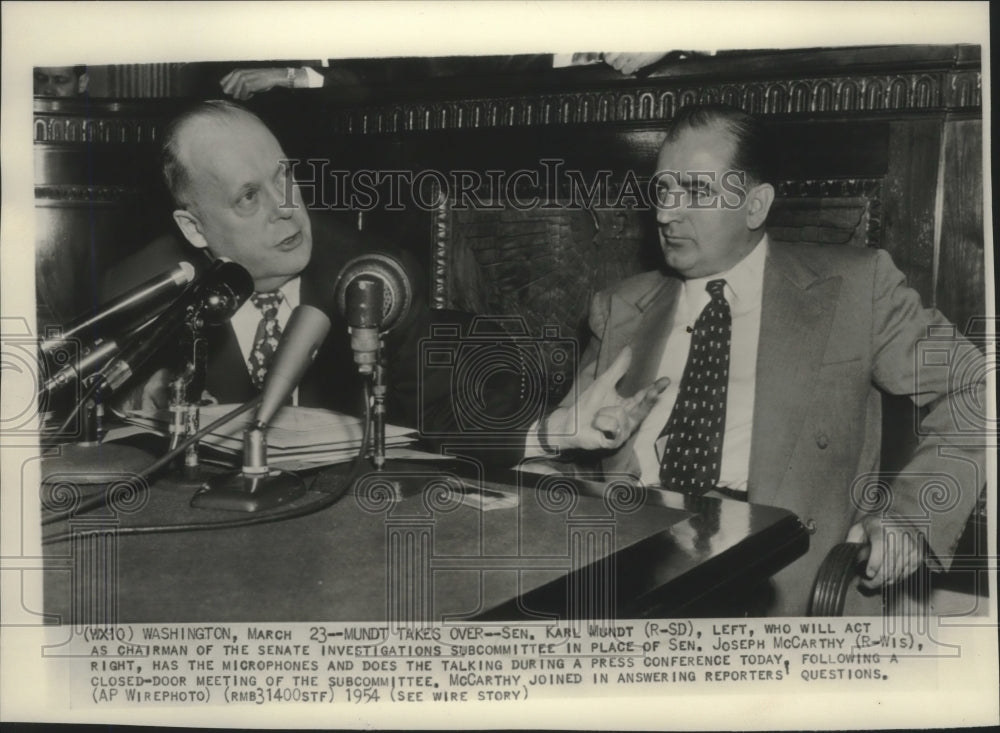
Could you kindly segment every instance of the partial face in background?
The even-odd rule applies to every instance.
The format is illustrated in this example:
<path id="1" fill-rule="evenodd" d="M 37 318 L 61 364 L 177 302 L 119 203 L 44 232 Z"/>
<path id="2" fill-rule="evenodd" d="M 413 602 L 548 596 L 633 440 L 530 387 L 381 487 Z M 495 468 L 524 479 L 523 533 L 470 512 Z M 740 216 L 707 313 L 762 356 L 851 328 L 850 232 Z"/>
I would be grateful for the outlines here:
<path id="1" fill-rule="evenodd" d="M 246 268 L 253 277 L 258 293 L 274 290 L 301 272 L 310 260 L 312 245 L 310 220 L 287 166 L 282 164 L 285 156 L 277 140 L 261 122 L 249 115 L 233 115 L 198 118 L 190 121 L 180 134 L 179 155 L 188 173 L 189 183 L 182 195 L 185 207 L 174 212 L 174 217 L 187 239 L 197 247 L 207 247 L 215 257 L 227 257 Z"/>
<path id="2" fill-rule="evenodd" d="M 36 67 L 34 71 L 33 94 L 37 96 L 64 97 L 70 97 L 82 94 L 86 91 L 89 78 L 86 72 L 79 74 L 73 66 L 65 67 Z"/>
<path id="3" fill-rule="evenodd" d="M 658 186 L 657 219 L 660 245 L 667 265 L 686 278 L 706 277 L 728 270 L 749 253 L 763 234 L 762 228 L 773 197 L 773 188 L 768 184 L 751 186 L 743 173 L 732 169 L 735 145 L 731 134 L 723 124 L 714 123 L 704 127 L 683 129 L 675 140 L 665 142 L 660 151 L 657 163 Z"/>

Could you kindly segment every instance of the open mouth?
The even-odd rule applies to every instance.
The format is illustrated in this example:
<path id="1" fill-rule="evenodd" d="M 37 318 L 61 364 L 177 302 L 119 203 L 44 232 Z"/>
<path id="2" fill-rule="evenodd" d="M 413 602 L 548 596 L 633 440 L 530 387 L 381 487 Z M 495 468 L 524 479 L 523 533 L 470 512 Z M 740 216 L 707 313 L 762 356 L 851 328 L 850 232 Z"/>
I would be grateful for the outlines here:
<path id="1" fill-rule="evenodd" d="M 302 241 L 302 232 L 299 231 L 279 242 L 276 246 L 279 249 L 283 251 L 288 251 L 294 249 L 300 245 Z"/>
<path id="2" fill-rule="evenodd" d="M 664 234 L 661 233 L 661 241 L 665 244 L 676 246 L 682 246 L 688 244 L 691 240 L 686 237 L 673 236 Z"/>

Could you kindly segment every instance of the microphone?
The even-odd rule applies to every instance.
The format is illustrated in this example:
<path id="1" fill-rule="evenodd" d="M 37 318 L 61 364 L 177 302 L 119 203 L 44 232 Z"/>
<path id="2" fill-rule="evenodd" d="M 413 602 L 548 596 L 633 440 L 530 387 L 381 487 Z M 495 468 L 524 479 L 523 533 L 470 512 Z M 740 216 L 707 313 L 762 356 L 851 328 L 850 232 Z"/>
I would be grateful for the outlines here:
<path id="1" fill-rule="evenodd" d="M 254 280 L 246 269 L 225 257 L 214 261 L 206 272 L 186 288 L 176 300 L 159 316 L 147 335 L 140 339 L 134 339 L 120 353 L 97 374 L 97 378 L 103 380 L 105 389 L 113 391 L 123 384 L 168 340 L 181 329 L 186 322 L 196 318 L 215 323 L 223 322 L 232 316 L 235 312 L 253 293 Z"/>
<path id="2" fill-rule="evenodd" d="M 155 317 L 133 330 L 128 332 L 122 336 L 109 339 L 97 339 L 89 350 L 76 362 L 71 361 L 54 375 L 45 381 L 39 393 L 39 401 L 51 397 L 65 388 L 73 384 L 82 382 L 104 366 L 120 352 L 122 343 L 138 337 L 156 321 Z"/>
<path id="3" fill-rule="evenodd" d="M 269 468 L 267 464 L 266 430 L 271 419 L 297 385 L 325 339 L 330 328 L 330 318 L 319 309 L 305 304 L 295 308 L 284 330 L 264 382 L 259 406 L 251 423 L 243 435 L 243 466 L 240 472 L 218 475 L 205 483 L 191 501 L 193 507 L 250 512 L 255 512 L 295 500 L 305 492 L 304 481 L 294 473 Z"/>
<path id="4" fill-rule="evenodd" d="M 43 355 L 49 355 L 61 345 L 83 333 L 91 331 L 100 325 L 107 331 L 122 326 L 128 319 L 135 319 L 137 315 L 142 318 L 148 318 L 158 312 L 157 308 L 165 305 L 169 297 L 194 280 L 195 270 L 189 262 L 181 262 L 169 271 L 156 276 L 115 298 L 93 313 L 83 316 L 67 325 L 61 332 L 42 341 L 39 348 Z"/>
<path id="5" fill-rule="evenodd" d="M 320 309 L 309 305 L 299 305 L 293 311 L 283 332 L 262 387 L 261 401 L 254 418 L 254 424 L 266 426 L 298 384 L 327 336 L 331 325 L 329 317 Z"/>
<path id="6" fill-rule="evenodd" d="M 410 275 L 400 258 L 386 253 L 370 253 L 353 258 L 342 268 L 334 287 L 334 295 L 338 309 L 348 322 L 354 359 L 360 373 L 369 375 L 373 372 L 378 352 L 380 336 L 392 330 L 408 312 L 414 299 L 414 289 Z"/>

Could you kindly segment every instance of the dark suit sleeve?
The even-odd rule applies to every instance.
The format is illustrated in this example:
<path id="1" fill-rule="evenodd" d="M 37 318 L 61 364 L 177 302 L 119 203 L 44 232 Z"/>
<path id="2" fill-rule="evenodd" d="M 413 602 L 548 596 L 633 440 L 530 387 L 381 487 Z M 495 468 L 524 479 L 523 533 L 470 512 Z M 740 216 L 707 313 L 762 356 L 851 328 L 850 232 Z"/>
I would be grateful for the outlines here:
<path id="1" fill-rule="evenodd" d="M 918 427 L 919 442 L 911 458 L 892 483 L 890 513 L 907 518 L 924 527 L 930 548 L 941 565 L 947 568 L 963 528 L 986 480 L 985 467 L 986 424 L 985 357 L 939 311 L 923 308 L 918 294 L 905 285 L 904 276 L 893 264 L 887 252 L 879 252 L 874 277 L 873 379 L 878 387 L 893 394 L 909 395 L 917 405 L 928 410 Z"/>

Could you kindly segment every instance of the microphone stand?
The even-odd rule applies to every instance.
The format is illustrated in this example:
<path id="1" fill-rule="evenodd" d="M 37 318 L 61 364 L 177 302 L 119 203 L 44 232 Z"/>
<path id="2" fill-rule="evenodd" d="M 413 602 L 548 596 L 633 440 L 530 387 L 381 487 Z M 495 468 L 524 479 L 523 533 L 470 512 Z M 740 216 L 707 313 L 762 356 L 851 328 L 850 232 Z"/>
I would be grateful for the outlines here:
<path id="1" fill-rule="evenodd" d="M 240 471 L 221 474 L 208 479 L 190 502 L 191 507 L 229 511 L 256 512 L 272 508 L 295 500 L 305 494 L 305 482 L 297 474 L 269 467 L 267 463 L 266 422 L 254 421 L 244 433 L 243 444 L 244 465 Z"/>
<path id="2" fill-rule="evenodd" d="M 199 318 L 189 320 L 184 340 L 188 358 L 184 369 L 170 384 L 170 399 L 169 410 L 173 414 L 169 430 L 171 439 L 169 450 L 174 450 L 178 445 L 198 432 L 200 421 L 200 403 L 206 380 L 207 364 L 206 341 L 201 335 L 205 322 Z M 198 440 L 187 446 L 182 457 L 178 457 L 174 481 L 183 490 L 189 490 L 201 484 L 204 479 L 198 453 Z"/>
<path id="3" fill-rule="evenodd" d="M 243 465 L 241 470 L 215 476 L 204 482 L 189 504 L 193 507 L 230 511 L 257 512 L 293 501 L 305 494 L 305 482 L 297 474 L 269 467 L 267 461 L 266 431 L 271 420 L 299 382 L 325 338 L 330 326 L 330 319 L 318 308 L 300 304 L 293 312 L 284 331 L 265 380 L 258 409 L 243 438 Z"/>
<path id="4" fill-rule="evenodd" d="M 373 430 L 373 463 L 376 471 L 383 471 L 386 461 L 385 449 L 386 435 L 386 408 L 385 404 L 387 392 L 386 370 L 381 357 L 381 337 L 372 377 L 373 382 L 372 395 L 372 413 L 371 417 Z"/>

